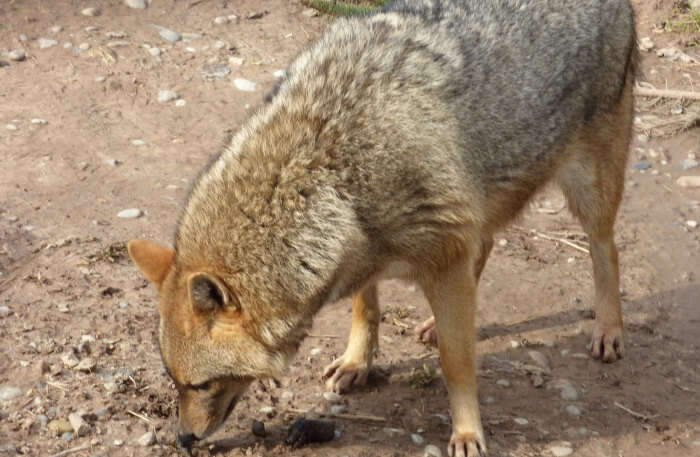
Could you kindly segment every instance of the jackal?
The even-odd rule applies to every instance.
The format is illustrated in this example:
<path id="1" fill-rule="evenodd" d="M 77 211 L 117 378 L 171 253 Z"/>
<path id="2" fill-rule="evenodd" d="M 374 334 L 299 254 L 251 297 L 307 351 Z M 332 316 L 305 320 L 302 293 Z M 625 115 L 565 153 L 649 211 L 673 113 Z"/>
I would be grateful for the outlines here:
<path id="1" fill-rule="evenodd" d="M 326 302 L 353 295 L 353 320 L 347 351 L 326 369 L 327 387 L 341 393 L 365 382 L 377 344 L 378 309 L 376 283 L 381 277 L 397 275 L 420 284 L 435 316 L 420 329 L 422 339 L 437 339 L 454 425 L 448 448 L 449 456 L 485 455 L 486 449 L 477 398 L 475 347 L 475 298 L 479 277 L 490 251 L 494 233 L 516 217 L 531 196 L 548 181 L 556 180 L 589 238 L 594 273 L 596 322 L 592 337 L 592 356 L 611 362 L 624 354 L 618 264 L 613 228 L 622 193 L 631 128 L 636 40 L 629 0 L 399 0 L 373 15 L 340 19 L 293 61 L 276 90 L 203 173 L 191 191 L 178 226 L 173 250 L 144 241 L 131 241 L 128 251 L 137 265 L 159 290 L 160 346 L 163 360 L 179 392 L 179 442 L 186 447 L 210 434 L 224 421 L 253 378 L 280 376 L 311 326 L 312 318 Z"/>

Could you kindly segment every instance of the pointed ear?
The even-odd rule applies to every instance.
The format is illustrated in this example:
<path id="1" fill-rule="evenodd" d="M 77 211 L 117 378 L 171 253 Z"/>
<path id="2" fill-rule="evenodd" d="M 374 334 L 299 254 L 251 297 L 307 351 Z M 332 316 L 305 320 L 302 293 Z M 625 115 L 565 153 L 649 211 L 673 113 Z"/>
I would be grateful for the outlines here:
<path id="1" fill-rule="evenodd" d="M 152 282 L 159 290 L 173 263 L 175 251 L 148 241 L 140 240 L 132 240 L 127 245 L 128 252 L 132 260 L 137 266 L 148 280 Z"/>
<path id="2" fill-rule="evenodd" d="M 200 272 L 190 276 L 188 280 L 188 285 L 190 301 L 194 309 L 201 312 L 211 312 L 217 309 L 228 309 L 235 310 L 239 308 L 236 298 L 229 292 L 225 284 L 220 280 L 214 276 L 209 274 Z"/>

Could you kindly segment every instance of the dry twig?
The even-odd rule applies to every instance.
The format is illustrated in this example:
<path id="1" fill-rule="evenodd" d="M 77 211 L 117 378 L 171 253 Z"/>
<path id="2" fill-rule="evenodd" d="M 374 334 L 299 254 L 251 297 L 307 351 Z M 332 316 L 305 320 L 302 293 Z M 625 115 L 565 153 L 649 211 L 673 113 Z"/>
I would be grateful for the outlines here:
<path id="1" fill-rule="evenodd" d="M 56 453 L 49 457 L 60 457 L 85 450 L 90 449 L 90 445 L 83 445 L 76 447 L 72 448 Z"/>
<path id="2" fill-rule="evenodd" d="M 659 414 L 651 415 L 645 415 L 634 411 L 617 402 L 614 402 L 614 405 L 619 408 L 636 418 L 646 421 L 652 419 L 659 416 L 657 415 Z"/>
<path id="3" fill-rule="evenodd" d="M 638 96 L 647 97 L 675 98 L 696 100 L 700 100 L 700 92 L 699 92 L 665 89 L 660 89 L 644 87 L 636 87 L 634 90 L 634 94 Z"/>

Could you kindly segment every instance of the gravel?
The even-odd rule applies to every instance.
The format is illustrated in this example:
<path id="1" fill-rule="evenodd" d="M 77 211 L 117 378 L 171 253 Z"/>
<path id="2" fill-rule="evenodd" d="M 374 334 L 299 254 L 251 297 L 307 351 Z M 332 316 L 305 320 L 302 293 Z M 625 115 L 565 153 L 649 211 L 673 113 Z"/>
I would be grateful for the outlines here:
<path id="1" fill-rule="evenodd" d="M 513 420 L 517 425 L 524 426 L 529 424 L 529 422 L 527 419 L 517 417 L 519 418 L 514 418 Z"/>
<path id="2" fill-rule="evenodd" d="M 238 90 L 246 92 L 252 92 L 256 91 L 256 83 L 253 82 L 246 79 L 240 78 L 236 78 L 232 81 L 234 85 Z"/>
<path id="3" fill-rule="evenodd" d="M 226 16 L 219 16 L 214 18 L 213 22 L 218 25 L 224 25 L 230 23 L 230 19 Z"/>
<path id="4" fill-rule="evenodd" d="M 574 416 L 579 416 L 581 415 L 581 411 L 577 406 L 573 405 L 569 405 L 566 407 L 566 411 L 569 415 Z"/>
<path id="5" fill-rule="evenodd" d="M 424 439 L 420 434 L 414 433 L 412 434 L 411 435 L 411 439 L 414 444 L 418 446 L 420 446 L 424 443 Z"/>
<path id="6" fill-rule="evenodd" d="M 528 352 L 529 357 L 534 361 L 536 365 L 540 367 L 547 372 L 551 372 L 551 366 L 549 361 L 547 357 L 541 352 L 532 350 Z"/>
<path id="7" fill-rule="evenodd" d="M 14 399 L 22 395 L 22 391 L 18 388 L 13 386 L 2 386 L 0 389 L 0 401 L 9 401 Z"/>
<path id="8" fill-rule="evenodd" d="M 38 41 L 40 49 L 47 49 L 55 46 L 58 45 L 58 41 L 54 39 L 40 38 Z"/>
<path id="9" fill-rule="evenodd" d="M 10 313 L 10 308 L 7 306 L 3 306 L 5 305 L 1 306 L 0 307 L 0 317 L 5 317 L 9 315 Z"/>
<path id="10" fill-rule="evenodd" d="M 163 90 L 159 90 L 157 98 L 158 102 L 162 103 L 166 103 L 170 101 L 175 100 L 179 98 L 179 94 L 175 91 L 162 89 Z"/>
<path id="11" fill-rule="evenodd" d="M 148 49 L 148 53 L 152 56 L 156 57 L 161 55 L 161 49 L 157 47 L 152 47 Z"/>
<path id="12" fill-rule="evenodd" d="M 556 457 L 567 457 L 573 453 L 573 449 L 569 442 L 565 442 L 558 444 L 549 446 L 549 451 Z"/>
<path id="13" fill-rule="evenodd" d="M 201 72 L 201 76 L 203 80 L 208 81 L 212 81 L 225 78 L 226 76 L 230 74 L 230 68 L 225 64 L 208 64 L 204 65 Z"/>

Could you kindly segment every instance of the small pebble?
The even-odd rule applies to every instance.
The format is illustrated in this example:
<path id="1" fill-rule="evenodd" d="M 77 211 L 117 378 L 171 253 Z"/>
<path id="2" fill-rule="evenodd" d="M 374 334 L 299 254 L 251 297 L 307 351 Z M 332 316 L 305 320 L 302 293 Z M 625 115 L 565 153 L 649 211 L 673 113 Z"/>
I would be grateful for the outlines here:
<path id="1" fill-rule="evenodd" d="M 2 386 L 0 389 L 0 401 L 9 401 L 14 399 L 22 395 L 21 389 L 11 386 Z"/>
<path id="2" fill-rule="evenodd" d="M 485 402 L 488 404 L 492 404 L 496 402 L 495 397 L 491 396 L 487 396 L 485 400 Z"/>
<path id="3" fill-rule="evenodd" d="M 136 147 L 140 147 L 146 145 L 146 142 L 143 140 L 139 139 L 135 139 L 131 141 L 131 144 Z"/>
<path id="4" fill-rule="evenodd" d="M 57 308 L 60 313 L 69 313 L 70 311 L 69 305 L 65 303 L 61 303 L 63 304 L 59 304 Z"/>
<path id="5" fill-rule="evenodd" d="M 26 54 L 25 51 L 20 49 L 21 50 L 12 50 L 7 53 L 7 56 L 10 60 L 15 61 L 22 61 L 26 58 Z"/>
<path id="6" fill-rule="evenodd" d="M 54 419 L 48 423 L 48 429 L 54 436 L 58 436 L 64 433 L 73 433 L 73 428 L 69 421 L 61 418 L 62 419 Z"/>
<path id="7" fill-rule="evenodd" d="M 158 102 L 162 103 L 166 103 L 168 102 L 179 98 L 179 94 L 177 92 L 170 90 L 159 90 L 157 98 Z"/>
<path id="8" fill-rule="evenodd" d="M 327 401 L 331 403 L 340 403 L 342 400 L 342 396 L 334 392 L 324 392 L 323 394 L 323 398 Z"/>
<path id="9" fill-rule="evenodd" d="M 321 354 L 322 350 L 319 348 L 312 348 L 310 351 L 310 355 L 312 356 L 316 356 L 320 354 Z"/>
<path id="10" fill-rule="evenodd" d="M 69 432 L 66 432 L 61 435 L 61 437 L 62 439 L 68 442 L 72 441 L 74 436 L 73 433 Z"/>
<path id="11" fill-rule="evenodd" d="M 439 447 L 436 446 L 431 444 L 428 444 L 425 448 L 424 450 L 423 457 L 442 457 L 442 452 Z"/>
<path id="12" fill-rule="evenodd" d="M 197 52 L 196 48 L 192 47 L 186 47 L 185 50 L 190 53 L 195 53 Z"/>
<path id="13" fill-rule="evenodd" d="M 161 49 L 157 47 L 152 47 L 148 49 L 148 53 L 152 56 L 156 57 L 161 55 Z"/>
<path id="14" fill-rule="evenodd" d="M 218 25 L 224 25 L 230 23 L 230 19 L 226 16 L 217 16 L 219 17 L 215 17 L 213 22 Z"/>
<path id="15" fill-rule="evenodd" d="M 179 99 L 175 101 L 175 106 L 178 107 L 182 107 L 186 106 L 187 102 L 187 101 L 183 99 Z"/>
<path id="16" fill-rule="evenodd" d="M 242 78 L 236 78 L 232 81 L 234 85 L 238 90 L 248 92 L 252 92 L 256 91 L 256 83 L 253 82 Z"/>
<path id="17" fill-rule="evenodd" d="M 115 439 L 113 442 L 113 445 L 117 447 L 119 447 L 123 445 L 124 443 L 124 441 L 119 439 Z"/>
<path id="18" fill-rule="evenodd" d="M 5 128 L 8 130 L 13 130 L 13 131 L 18 129 L 18 128 L 15 124 L 9 123 L 5 125 Z"/>
<path id="19" fill-rule="evenodd" d="M 79 413 L 73 413 L 69 415 L 68 419 L 71 425 L 73 430 L 77 436 L 83 436 L 88 432 L 89 428 L 88 424 L 85 421 Z"/>
<path id="20" fill-rule="evenodd" d="M 510 387 L 511 383 L 506 379 L 500 379 L 496 381 L 496 383 L 497 385 L 503 387 Z"/>
<path id="21" fill-rule="evenodd" d="M 115 167 L 121 163 L 121 162 L 115 159 L 109 159 L 105 162 L 109 165 L 113 167 Z"/>
<path id="22" fill-rule="evenodd" d="M 549 451 L 556 457 L 566 457 L 572 454 L 573 450 L 570 443 L 565 442 L 563 443 L 549 446 Z"/>
<path id="23" fill-rule="evenodd" d="M 290 391 L 283 391 L 281 394 L 281 399 L 286 400 L 292 400 L 294 397 L 294 393 Z M 175 187 L 177 187 L 176 185 Z"/>
<path id="24" fill-rule="evenodd" d="M 698 222 L 695 220 L 688 220 L 687 219 L 686 224 L 689 228 L 695 228 L 698 226 Z"/>
<path id="25" fill-rule="evenodd" d="M 276 409 L 272 406 L 264 406 L 266 407 L 261 407 L 259 410 L 260 413 L 264 414 L 269 418 L 273 417 L 276 413 Z"/>
<path id="26" fill-rule="evenodd" d="M 93 371 L 96 366 L 96 363 L 92 358 L 88 357 L 80 361 L 76 367 L 75 368 L 76 370 L 84 372 L 89 372 Z M 79 435 L 81 434 L 80 432 Z"/>
<path id="27" fill-rule="evenodd" d="M 139 437 L 136 441 L 137 445 L 145 447 L 150 446 L 156 443 L 156 436 L 154 432 L 153 431 L 149 431 Z"/>
<path id="28" fill-rule="evenodd" d="M 3 306 L 5 305 L 1 306 L 0 307 L 0 317 L 5 317 L 9 315 L 10 313 L 10 308 L 7 306 Z"/>
<path id="29" fill-rule="evenodd" d="M 89 50 L 91 46 L 90 43 L 84 42 L 82 43 L 80 43 L 78 47 L 81 51 L 85 51 Z"/>
<path id="30" fill-rule="evenodd" d="M 688 170 L 696 167 L 700 164 L 697 160 L 693 159 L 684 159 L 679 162 L 679 164 L 682 170 Z"/>
<path id="31" fill-rule="evenodd" d="M 119 212 L 117 215 L 118 218 L 131 219 L 140 217 L 143 214 L 141 210 L 137 208 L 131 208 L 129 209 L 125 209 Z"/>
<path id="32" fill-rule="evenodd" d="M 400 428 L 385 427 L 384 429 L 383 427 L 383 432 L 391 438 L 394 438 L 405 435 L 405 430 Z"/>
<path id="33" fill-rule="evenodd" d="M 534 361 L 536 365 L 540 367 L 547 372 L 551 371 L 550 363 L 547 357 L 541 352 L 532 350 L 528 352 L 529 357 Z"/>
<path id="34" fill-rule="evenodd" d="M 58 41 L 54 39 L 51 39 L 41 38 L 38 40 L 40 49 L 45 49 L 53 47 L 57 45 L 58 45 Z"/>
<path id="35" fill-rule="evenodd" d="M 217 40 L 214 44 L 214 48 L 219 50 L 222 49 L 226 48 L 230 45 L 225 41 L 221 40 Z"/>
<path id="36" fill-rule="evenodd" d="M 229 67 L 225 64 L 207 64 L 203 66 L 201 73 L 202 79 L 208 81 L 212 81 L 218 79 L 222 79 L 226 77 L 230 72 Z"/>
<path id="37" fill-rule="evenodd" d="M 125 47 L 130 45 L 130 42 L 125 40 L 119 40 L 115 41 L 107 42 L 107 46 L 111 48 L 118 47 Z"/>
<path id="38" fill-rule="evenodd" d="M 93 33 L 98 31 L 99 29 L 98 27 L 94 26 L 88 26 L 83 30 L 88 33 Z"/>
<path id="39" fill-rule="evenodd" d="M 51 27 L 51 29 L 50 29 L 52 33 L 61 33 L 59 32 L 63 31 L 63 27 L 59 25 L 54 25 L 56 26 Z"/>
<path id="40" fill-rule="evenodd" d="M 277 70 L 273 72 L 273 75 L 274 77 L 279 79 L 284 77 L 285 75 L 285 70 Z"/>
<path id="41" fill-rule="evenodd" d="M 28 41 L 28 37 L 24 34 L 20 34 L 19 36 L 19 40 L 23 42 L 24 42 Z"/>
<path id="42" fill-rule="evenodd" d="M 40 414 L 36 416 L 37 421 L 39 422 L 42 427 L 46 427 L 49 421 L 48 416 L 41 414 Z"/>
<path id="43" fill-rule="evenodd" d="M 64 43 L 63 47 L 65 48 L 63 49 L 71 49 L 73 46 L 71 42 L 68 42 Z"/>
<path id="44" fill-rule="evenodd" d="M 529 422 L 527 419 L 518 417 L 513 419 L 514 422 L 519 425 L 524 426 L 529 424 Z"/>
<path id="45" fill-rule="evenodd" d="M 330 413 L 334 415 L 336 415 L 344 413 L 346 409 L 346 405 L 335 404 L 330 407 Z"/>
<path id="46" fill-rule="evenodd" d="M 95 7 L 90 7 L 83 9 L 80 13 L 85 16 L 95 17 L 100 15 L 101 13 L 100 9 Z"/>
<path id="47" fill-rule="evenodd" d="M 231 56 L 233 57 L 229 57 L 228 62 L 229 60 L 229 64 L 238 66 L 243 65 L 244 61 L 244 59 L 240 57 Z"/>
<path id="48" fill-rule="evenodd" d="M 568 405 L 566 408 L 566 412 L 570 415 L 575 416 L 579 416 L 581 415 L 581 411 L 580 410 L 577 406 L 573 405 Z"/>
<path id="49" fill-rule="evenodd" d="M 420 434 L 414 433 L 415 434 L 411 434 L 411 439 L 414 444 L 418 446 L 419 446 L 423 445 L 424 441 L 424 439 Z"/>
<path id="50" fill-rule="evenodd" d="M 265 425 L 262 421 L 253 420 L 252 423 L 252 434 L 255 436 L 264 438 L 266 435 Z"/>
<path id="51" fill-rule="evenodd" d="M 306 17 L 314 17 L 319 16 L 319 11 L 313 8 L 308 8 L 302 11 L 302 15 Z"/>
<path id="52" fill-rule="evenodd" d="M 125 0 L 125 4 L 129 7 L 135 9 L 144 9 L 148 6 L 145 0 Z"/>
<path id="53" fill-rule="evenodd" d="M 700 187 L 700 175 L 695 176 L 683 176 L 679 178 L 676 182 L 680 187 L 684 187 L 693 188 Z"/>
<path id="54" fill-rule="evenodd" d="M 74 352 L 66 352 L 68 353 L 63 354 L 61 358 L 61 359 L 63 363 L 67 368 L 71 369 L 75 367 L 79 364 L 79 360 L 77 358 L 73 353 Z"/>
<path id="55" fill-rule="evenodd" d="M 128 307 L 128 303 L 126 302 L 120 302 L 118 305 L 120 309 L 126 309 Z"/>
<path id="56" fill-rule="evenodd" d="M 176 42 L 181 40 L 182 38 L 181 34 L 175 31 L 165 28 L 160 28 L 159 35 L 164 39 L 171 42 Z"/>
<path id="57" fill-rule="evenodd" d="M 34 118 L 30 120 L 32 124 L 44 125 L 48 124 L 48 121 L 44 119 L 38 118 Z"/>
<path id="58" fill-rule="evenodd" d="M 262 18 L 265 14 L 265 12 L 252 12 L 248 14 L 247 19 L 252 20 L 258 19 Z"/>
<path id="59" fill-rule="evenodd" d="M 638 170 L 646 170 L 651 168 L 653 166 L 649 163 L 644 161 L 642 161 L 634 164 L 634 168 Z"/>

